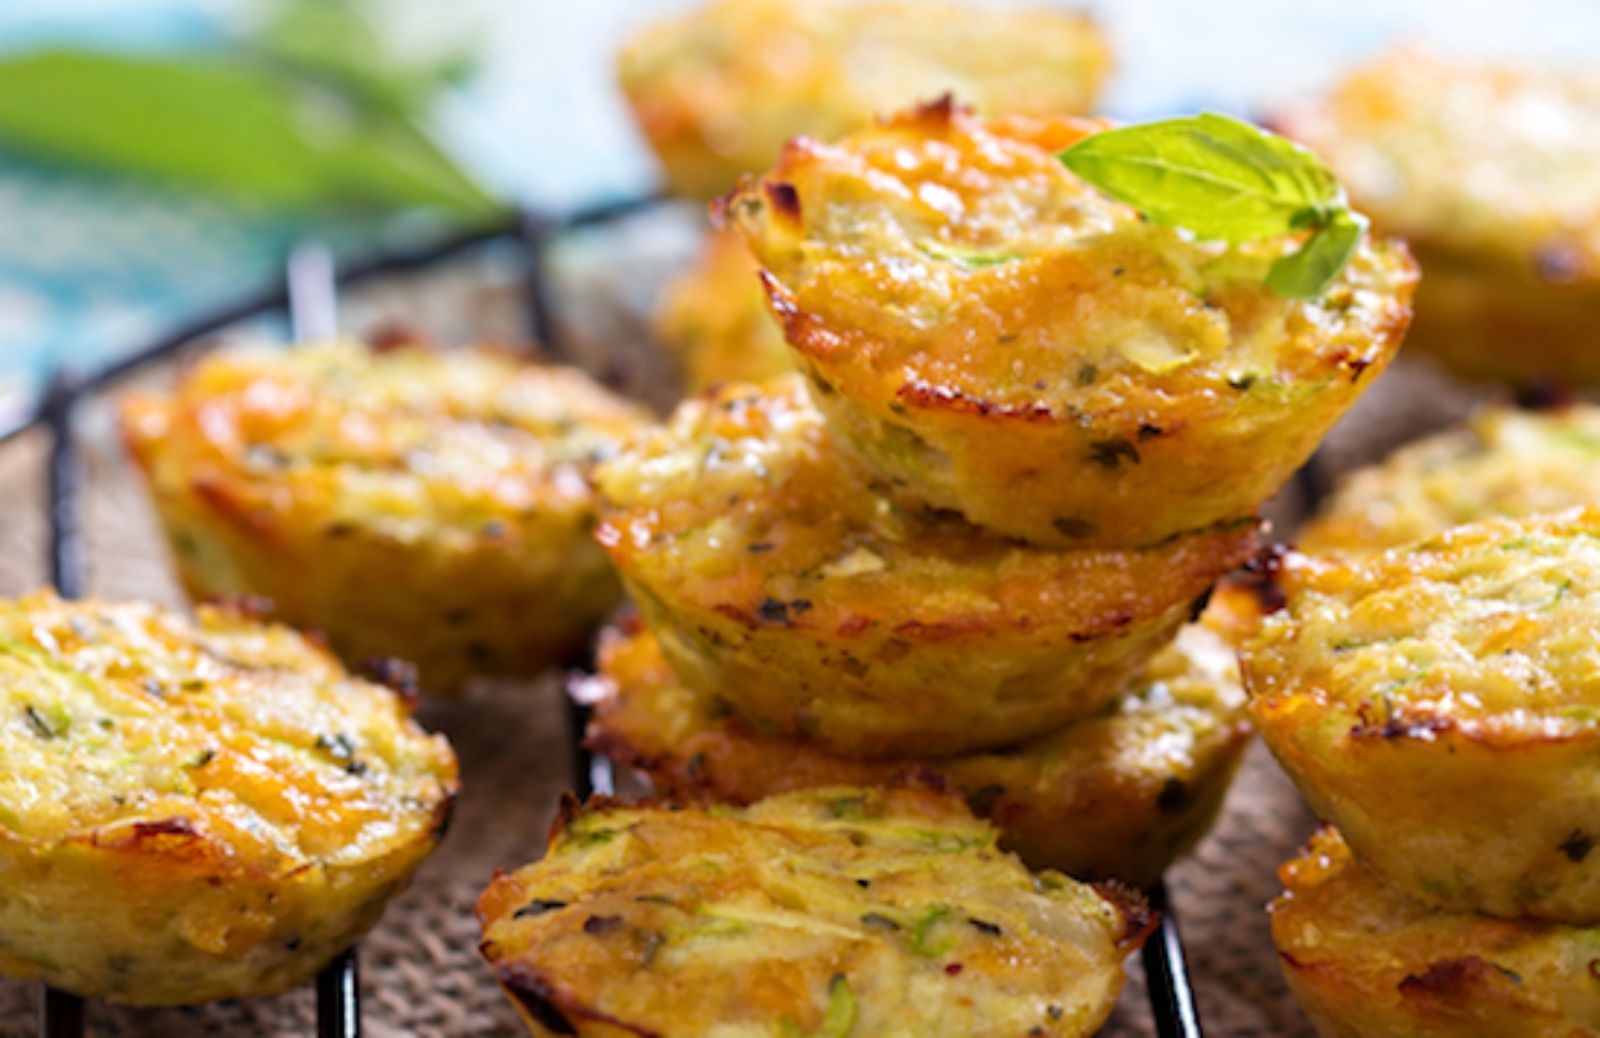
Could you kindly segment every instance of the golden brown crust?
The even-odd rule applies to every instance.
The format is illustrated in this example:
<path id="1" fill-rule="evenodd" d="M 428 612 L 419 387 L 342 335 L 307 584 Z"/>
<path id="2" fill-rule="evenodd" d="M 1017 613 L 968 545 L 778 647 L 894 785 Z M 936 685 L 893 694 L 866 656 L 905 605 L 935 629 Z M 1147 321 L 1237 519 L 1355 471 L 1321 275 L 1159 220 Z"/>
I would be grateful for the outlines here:
<path id="1" fill-rule="evenodd" d="M 713 0 L 684 16 L 652 25 L 629 40 L 618 59 L 619 78 L 638 124 L 661 160 L 672 188 L 680 194 L 706 198 L 730 189 L 739 175 L 767 167 L 786 140 L 801 134 L 829 138 L 860 128 L 880 111 L 953 92 L 984 111 L 1024 114 L 1066 114 L 1088 111 L 1110 69 L 1108 43 L 1093 22 L 1081 15 L 1049 10 L 974 11 L 955 3 L 813 0 L 798 4 L 773 0 Z"/>
<path id="2" fill-rule="evenodd" d="M 1381 229 L 1407 238 L 1426 273 L 1417 295 L 1417 321 L 1407 341 L 1469 377 L 1526 382 L 1548 377 L 1579 383 L 1600 381 L 1595 329 L 1600 323 L 1600 138 L 1600 75 L 1450 59 L 1402 47 L 1355 71 L 1317 104 L 1283 113 L 1281 127 L 1322 154 Z"/>
<path id="3" fill-rule="evenodd" d="M 1287 979 L 1306 1013 L 1324 1034 L 1360 1038 L 1594 1038 L 1600 1033 L 1600 931 L 1526 920 L 1510 921 L 1430 910 L 1389 889 L 1357 862 L 1338 832 L 1327 828 L 1315 836 L 1306 851 L 1279 871 L 1286 891 L 1271 907 L 1273 936 Z"/>
<path id="4" fill-rule="evenodd" d="M 731 386 L 682 406 L 665 429 L 599 470 L 602 522 L 597 530 L 673 666 L 688 685 L 723 699 L 754 723 L 810 736 L 849 756 L 943 755 L 999 746 L 1094 713 L 1113 700 L 1147 657 L 1167 642 L 1214 580 L 1248 557 L 1255 543 L 1254 523 L 1231 525 L 1141 551 L 1038 549 L 1002 540 L 951 515 L 898 509 L 843 459 L 796 376 L 761 387 Z"/>
<path id="5" fill-rule="evenodd" d="M 974 810 L 1002 831 L 1002 844 L 1033 868 L 1053 868 L 1077 877 L 1118 879 L 1146 886 L 1202 835 L 1215 815 L 1250 734 L 1231 650 L 1206 628 L 1192 625 L 1146 667 L 1138 680 L 1109 712 L 1002 751 L 951 758 L 865 761 L 840 757 L 800 739 L 755 730 L 715 701 L 684 688 L 647 632 L 603 638 L 598 676 L 575 684 L 573 694 L 595 707 L 586 745 L 649 775 L 654 789 L 668 797 L 745 804 L 776 793 L 827 785 L 885 785 L 912 776 L 959 792 Z"/>
<path id="6" fill-rule="evenodd" d="M 981 119 L 945 102 L 902 113 L 833 145 L 800 139 L 786 148 L 774 171 L 731 195 L 723 212 L 747 236 L 764 268 L 771 303 L 831 425 L 856 459 L 903 499 L 951 509 L 1003 533 L 1048 545 L 1138 546 L 1250 513 L 1274 492 L 1395 353 L 1408 322 L 1415 268 L 1399 244 L 1369 240 L 1320 301 L 1283 299 L 1263 283 L 1267 268 L 1295 242 L 1287 239 L 1233 246 L 1197 242 L 1176 230 L 1153 227 L 1071 175 L 1057 153 L 1106 125 L 1083 120 Z M 779 186 L 793 204 L 771 203 Z"/>
<path id="7" fill-rule="evenodd" d="M 1299 544 L 1309 552 L 1381 550 L 1432 537 L 1454 526 L 1494 517 L 1517 518 L 1600 502 L 1600 408 L 1580 403 L 1541 413 L 1495 406 L 1476 413 L 1468 424 L 1405 447 L 1380 464 L 1349 475 L 1299 535 Z"/>
<path id="8" fill-rule="evenodd" d="M 185 585 L 195 598 L 247 593 L 271 599 L 276 617 L 323 632 L 346 660 L 402 656 L 418 664 L 422 682 L 431 691 L 452 692 L 471 673 L 533 673 L 572 654 L 619 597 L 615 579 L 589 535 L 594 510 L 586 475 L 594 463 L 647 424 L 646 416 L 573 370 L 529 365 L 492 350 L 434 351 L 412 343 L 375 349 L 344 343 L 282 351 L 259 350 L 210 356 L 191 369 L 168 396 L 133 396 L 122 405 L 124 439 L 147 477 Z M 381 572 L 387 589 L 377 594 L 371 580 Z"/>
<path id="9" fill-rule="evenodd" d="M 660 1035 L 727 1033 L 859 1035 L 913 1034 L 947 1038 L 982 1033 L 1087 1036 L 1104 1020 L 1122 984 L 1122 957 L 1142 943 L 1154 919 L 1140 898 L 1120 888 L 1093 889 L 1052 873 L 1030 876 L 1014 859 L 993 850 L 994 831 L 971 817 L 957 797 L 910 785 L 888 791 L 835 787 L 771 798 L 745 809 L 593 804 L 564 819 L 543 862 L 497 878 L 478 904 L 485 935 L 481 948 L 499 980 L 537 1034 Z"/>
<path id="10" fill-rule="evenodd" d="M 1441 908 L 1507 917 L 1525 915 L 1578 922 L 1600 921 L 1600 856 L 1588 853 L 1600 807 L 1600 687 L 1591 646 L 1600 635 L 1600 509 L 1482 522 L 1382 555 L 1321 559 L 1290 555 L 1272 575 L 1281 594 L 1274 612 L 1270 598 L 1240 656 L 1256 728 L 1320 816 L 1336 823 L 1366 864 L 1399 890 Z"/>
<path id="11" fill-rule="evenodd" d="M 137 1004 L 169 1004 L 272 994 L 297 985 L 369 928 L 443 834 L 457 785 L 455 760 L 443 738 L 426 736 L 409 718 L 409 706 L 386 689 L 350 677 L 326 651 L 288 630 L 217 610 L 201 610 L 198 625 L 146 605 L 65 602 L 43 593 L 0 608 L 0 759 L 0 889 L 28 891 L 28 898 L 0 898 L 0 973 L 47 982 L 81 994 Z"/>

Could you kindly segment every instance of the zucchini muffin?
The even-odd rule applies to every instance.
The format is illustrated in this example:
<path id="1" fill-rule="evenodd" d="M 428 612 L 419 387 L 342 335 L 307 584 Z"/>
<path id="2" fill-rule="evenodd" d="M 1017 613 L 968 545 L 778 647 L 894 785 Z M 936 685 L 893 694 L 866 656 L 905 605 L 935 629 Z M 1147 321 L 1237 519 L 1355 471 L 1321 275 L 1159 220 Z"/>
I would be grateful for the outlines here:
<path id="1" fill-rule="evenodd" d="M 138 603 L 69 603 L 44 593 L 0 604 L 0 866 L 0 975 L 41 981 L 80 995 L 144 1006 L 273 995 L 301 984 L 369 929 L 441 838 L 457 786 L 456 761 L 443 738 L 428 736 L 411 721 L 408 700 L 387 688 L 351 677 L 324 649 L 292 631 L 222 609 L 201 608 L 197 622 Z"/>
<path id="2" fill-rule="evenodd" d="M 1426 273 L 1417 295 L 1417 321 L 1409 341 L 1466 377 L 1527 383 L 1549 378 L 1572 383 L 1600 382 L 1600 74 L 1457 60 L 1401 48 L 1356 71 L 1320 102 L 1281 116 L 1282 129 L 1323 154 L 1382 230 L 1406 237 Z"/>
<path id="3" fill-rule="evenodd" d="M 1399 891 L 1441 909 L 1506 917 L 1528 916 L 1586 925 L 1600 919 L 1600 652 L 1600 508 L 1518 520 L 1493 520 L 1457 528 L 1431 540 L 1376 555 L 1320 559 L 1293 555 L 1280 559 L 1256 600 L 1269 609 L 1241 646 L 1241 664 L 1255 728 L 1319 815 L 1338 827 L 1365 865 Z"/>
<path id="4" fill-rule="evenodd" d="M 1504 920 L 1432 910 L 1389 889 L 1358 862 L 1335 830 L 1318 832 L 1305 852 L 1279 870 L 1286 892 L 1271 906 L 1273 935 L 1288 982 L 1305 1012 L 1324 1035 L 1357 1038 L 1600 1038 L 1600 930 L 1527 920 Z"/>
<path id="5" fill-rule="evenodd" d="M 745 809 L 568 802 L 556 822 L 545 860 L 496 879 L 479 903 L 484 955 L 535 1035 L 780 1036 L 967 1038 L 977 1034 L 1072 1038 L 1093 1034 L 1111 1010 L 1124 981 L 1123 958 L 1142 943 L 1152 919 L 1134 894 L 1082 885 L 1056 873 L 1031 874 L 1013 858 L 995 849 L 995 831 L 969 814 L 959 798 L 922 789 L 868 790 L 840 787 L 777 796 Z"/>
<path id="6" fill-rule="evenodd" d="M 1005 541 L 954 516 L 897 507 L 842 457 L 797 375 L 760 387 L 730 386 L 681 406 L 666 427 L 597 470 L 602 520 L 598 531 L 667 659 L 687 686 L 727 703 L 754 725 L 814 739 L 841 755 L 879 757 L 946 755 L 1004 746 L 1099 712 L 1115 701 L 1146 660 L 1170 640 L 1214 582 L 1252 554 L 1256 523 L 1233 524 L 1139 551 L 1041 549 Z"/>
<path id="7" fill-rule="evenodd" d="M 1493 517 L 1516 518 L 1600 502 L 1600 407 L 1578 404 L 1547 412 L 1531 412 L 1493 406 L 1477 413 L 1465 427 L 1442 433 L 1401 449 L 1383 463 L 1349 475 L 1300 535 L 1300 545 L 1309 552 L 1380 550 L 1431 537 L 1455 526 Z"/>
<path id="8" fill-rule="evenodd" d="M 696 394 L 722 382 L 758 382 L 794 369 L 794 364 L 782 331 L 768 309 L 755 262 L 741 236 L 725 231 L 712 233 L 695 268 L 666 288 L 654 319 L 654 336 L 676 356 L 689 391 Z"/>
<path id="9" fill-rule="evenodd" d="M 1096 25 L 1083 15 L 1047 9 L 977 10 L 959 3 L 868 0 L 714 0 L 685 15 L 657 23 L 633 37 L 618 56 L 619 80 L 639 126 L 664 166 L 670 187 L 679 194 L 706 198 L 730 189 L 739 175 L 767 168 L 787 140 L 803 133 L 828 138 L 861 128 L 878 112 L 952 92 L 983 110 L 1021 114 L 1072 114 L 1090 110 L 1110 69 L 1110 48 Z"/>
<path id="10" fill-rule="evenodd" d="M 1401 245 L 1368 237 L 1320 300 L 1282 298 L 1264 282 L 1271 264 L 1299 243 L 1299 235 L 1239 245 L 1200 242 L 1179 229 L 1155 226 L 1070 173 L 1057 156 L 1106 124 L 1072 119 L 982 119 L 946 102 L 899 114 L 836 144 L 793 141 L 772 172 L 729 196 L 723 216 L 746 234 L 765 270 L 768 293 L 820 406 L 854 457 L 902 499 L 952 510 L 1002 533 L 1049 546 L 1137 547 L 1253 513 L 1282 484 L 1392 357 L 1407 326 L 1415 269 Z"/>
<path id="11" fill-rule="evenodd" d="M 1034 869 L 1053 868 L 1077 877 L 1121 880 L 1140 886 L 1151 884 L 1212 825 L 1249 736 L 1233 651 L 1202 625 L 1189 625 L 1145 667 L 1132 687 L 1103 713 L 1003 751 L 931 760 L 853 761 L 796 738 L 760 731 L 736 717 L 717 699 L 696 694 L 678 680 L 648 632 L 603 639 L 598 677 L 575 683 L 572 694 L 595 708 L 587 742 L 590 748 L 649 775 L 655 792 L 673 798 L 745 804 L 777 793 L 828 785 L 882 786 L 910 774 L 961 793 L 973 810 L 1001 830 L 1001 844 Z"/>
<path id="12" fill-rule="evenodd" d="M 124 438 L 148 480 L 185 587 L 195 598 L 244 594 L 270 599 L 275 618 L 324 632 L 344 659 L 402 656 L 418 665 L 425 690 L 450 693 L 472 673 L 529 674 L 574 655 L 621 597 L 616 579 L 591 537 L 594 515 L 589 469 L 648 423 L 647 416 L 572 369 L 527 364 L 495 349 L 438 351 L 413 344 L 382 350 L 349 342 L 293 349 L 258 349 L 213 355 L 197 363 L 168 394 L 134 396 L 122 405 Z"/>

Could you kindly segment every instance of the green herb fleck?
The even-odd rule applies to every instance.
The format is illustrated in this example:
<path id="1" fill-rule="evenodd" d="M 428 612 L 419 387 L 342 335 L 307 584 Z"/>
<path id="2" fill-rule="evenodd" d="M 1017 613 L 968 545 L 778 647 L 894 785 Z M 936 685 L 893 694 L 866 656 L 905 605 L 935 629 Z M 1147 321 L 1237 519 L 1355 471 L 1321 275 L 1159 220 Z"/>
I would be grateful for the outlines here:
<path id="1" fill-rule="evenodd" d="M 853 796 L 834 799 L 828 803 L 827 808 L 831 818 L 857 821 L 864 820 L 869 817 L 865 807 L 866 796 Z"/>
<path id="2" fill-rule="evenodd" d="M 844 975 L 836 974 L 831 978 L 829 990 L 829 1002 L 819 1034 L 819 1038 L 845 1038 L 853 1027 L 857 1012 L 856 1002 L 853 990 Z"/>
<path id="3" fill-rule="evenodd" d="M 1016 253 L 988 252 L 946 243 L 933 239 L 920 241 L 917 246 L 921 251 L 930 256 L 968 270 L 984 269 L 1014 261 L 1020 257 Z"/>
<path id="4" fill-rule="evenodd" d="M 934 958 L 942 955 L 954 947 L 958 939 L 952 935 L 936 942 L 929 940 L 932 931 L 942 922 L 949 918 L 951 911 L 947 905 L 937 905 L 926 912 L 912 924 L 910 939 L 910 947 L 914 954 L 928 958 Z"/>
<path id="5" fill-rule="evenodd" d="M 24 709 L 25 718 L 37 736 L 44 739 L 54 739 L 66 734 L 71 725 L 69 718 L 59 713 L 50 714 L 28 704 Z"/>

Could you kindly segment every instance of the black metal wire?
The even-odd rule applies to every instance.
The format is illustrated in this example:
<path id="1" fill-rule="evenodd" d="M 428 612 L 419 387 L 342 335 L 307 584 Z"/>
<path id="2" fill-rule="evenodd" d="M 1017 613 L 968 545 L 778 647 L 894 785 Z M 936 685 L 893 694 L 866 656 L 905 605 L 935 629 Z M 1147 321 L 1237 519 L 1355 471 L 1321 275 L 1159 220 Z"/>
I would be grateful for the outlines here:
<path id="1" fill-rule="evenodd" d="M 49 429 L 50 445 L 47 466 L 47 496 L 50 581 L 63 598 L 80 598 L 87 588 L 87 571 L 79 504 L 83 480 L 73 429 L 78 388 L 71 375 L 61 370 L 52 379 L 40 412 Z M 85 1029 L 85 1004 L 80 997 L 46 986 L 42 990 L 39 1017 L 39 1035 L 43 1038 L 81 1038 Z"/>
<path id="2" fill-rule="evenodd" d="M 1160 913 L 1157 930 L 1148 939 L 1141 952 L 1145 972 L 1149 998 L 1158 1038 L 1202 1038 L 1203 1031 L 1187 968 L 1186 956 L 1176 915 L 1171 906 L 1168 888 L 1162 880 L 1148 894 L 1150 905 Z"/>
<path id="3" fill-rule="evenodd" d="M 591 712 L 589 708 L 566 696 L 566 718 L 569 750 L 572 766 L 573 790 L 580 799 L 585 800 L 594 795 L 609 796 L 616 792 L 614 767 L 609 758 L 592 753 L 583 743 Z"/>
<path id="4" fill-rule="evenodd" d="M 85 1032 L 85 1002 L 76 996 L 46 986 L 43 990 L 39 1019 L 39 1038 L 80 1038 Z"/>
<path id="5" fill-rule="evenodd" d="M 285 275 L 286 300 L 293 341 L 298 344 L 331 339 L 337 335 L 338 282 L 334 257 L 324 245 L 307 242 L 295 248 L 288 257 Z M 360 1038 L 362 1020 L 359 981 L 359 952 L 355 945 L 339 954 L 320 971 L 315 981 L 318 1038 Z"/>
<path id="6" fill-rule="evenodd" d="M 79 508 L 83 479 L 73 428 L 78 390 L 70 374 L 59 372 L 53 377 L 42 411 L 49 428 L 50 444 L 47 468 L 47 495 L 50 581 L 63 598 L 79 598 L 85 593 L 87 581 L 87 562 Z"/>
<path id="7" fill-rule="evenodd" d="M 79 594 L 85 588 L 86 564 L 78 507 L 82 471 L 69 430 L 75 404 L 85 396 L 104 390 L 144 368 L 194 346 L 198 340 L 243 320 L 300 306 L 301 314 L 290 314 L 297 333 L 308 338 L 327 338 L 335 329 L 336 286 L 349 285 L 380 275 L 424 268 L 482 244 L 502 238 L 520 242 L 527 255 L 526 297 L 530 326 L 546 350 L 559 358 L 563 345 L 547 265 L 548 242 L 556 235 L 617 220 L 658 204 L 658 196 L 625 199 L 574 212 L 559 220 L 523 211 L 504 224 L 473 230 L 415 249 L 385 252 L 335 270 L 325 250 L 297 250 L 283 283 L 199 317 L 141 349 L 72 381 L 57 376 L 36 411 L 0 430 L 0 444 L 39 424 L 49 425 L 52 437 L 49 471 L 50 564 L 53 581 L 64 596 Z M 1142 951 L 1158 1038 L 1203 1038 L 1179 930 L 1164 884 L 1151 891 L 1152 905 L 1162 912 L 1160 927 Z M 317 978 L 319 1038 L 360 1038 L 360 1009 L 357 959 L 352 949 L 335 959 Z M 570 700 L 565 714 L 573 762 L 573 783 L 580 796 L 614 792 L 614 769 L 609 759 L 591 754 L 581 745 L 590 711 Z M 77 997 L 46 988 L 39 1015 L 41 1038 L 81 1038 L 84 1032 L 84 1004 Z M 1303 490 L 1318 493 L 1317 474 L 1310 464 L 1301 476 Z"/>
<path id="8" fill-rule="evenodd" d="M 317 1038 L 359 1038 L 362 1031 L 358 955 L 353 947 L 341 953 L 321 971 L 316 979 L 317 1019 Z"/>
<path id="9" fill-rule="evenodd" d="M 550 226 L 540 214 L 525 212 L 519 223 L 519 233 L 527 254 L 526 271 L 524 277 L 524 299 L 528 328 L 537 349 L 552 359 L 567 359 L 559 329 L 554 318 L 555 306 L 547 265 L 546 244 Z"/>

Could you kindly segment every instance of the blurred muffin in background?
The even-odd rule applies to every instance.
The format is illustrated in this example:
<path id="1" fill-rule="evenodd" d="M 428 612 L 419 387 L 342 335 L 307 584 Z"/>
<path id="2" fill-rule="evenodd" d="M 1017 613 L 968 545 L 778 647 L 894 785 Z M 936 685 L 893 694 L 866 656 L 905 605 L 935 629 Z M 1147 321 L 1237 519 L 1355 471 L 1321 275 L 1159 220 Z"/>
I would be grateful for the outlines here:
<path id="1" fill-rule="evenodd" d="M 949 93 L 985 112 L 1017 114 L 1074 114 L 1089 111 L 1111 69 L 1110 48 L 1100 29 L 1085 15 L 1046 9 L 985 10 L 956 3 L 862 2 L 855 0 L 714 0 L 691 13 L 652 25 L 630 39 L 619 55 L 619 79 L 637 122 L 662 163 L 673 192 L 704 199 L 731 189 L 739 175 L 768 168 L 787 139 L 803 134 L 829 139 L 860 128 L 877 113 Z"/>
<path id="2" fill-rule="evenodd" d="M 1323 155 L 1347 186 L 1355 204 L 1373 217 L 1380 230 L 1407 238 L 1425 273 L 1416 297 L 1416 319 L 1407 342 L 1470 378 L 1526 383 L 1547 378 L 1573 383 L 1600 383 L 1600 75 L 1452 60 L 1402 48 L 1355 72 L 1319 103 L 1280 114 L 1278 127 Z"/>
<path id="3" fill-rule="evenodd" d="M 770 313 L 758 276 L 758 267 L 741 235 L 721 230 L 710 235 L 694 268 L 668 286 L 657 310 L 654 326 L 655 336 L 675 356 L 683 372 L 686 389 L 695 395 L 720 382 L 758 382 L 793 369 L 793 359 L 780 327 Z"/>
<path id="4" fill-rule="evenodd" d="M 1547 412 L 1531 412 L 1493 406 L 1477 413 L 1466 426 L 1444 432 L 1402 448 L 1384 462 L 1349 474 L 1301 533 L 1298 544 L 1307 551 L 1375 551 L 1429 538 L 1459 525 L 1495 517 L 1518 518 L 1600 502 L 1600 408 L 1590 405 L 1575 405 Z"/>
<path id="5" fill-rule="evenodd" d="M 650 422 L 647 415 L 573 369 L 530 364 L 495 349 L 437 350 L 413 344 L 381 350 L 349 342 L 301 348 L 233 351 L 202 359 L 167 394 L 134 396 L 122 405 L 124 438 L 148 480 L 186 589 L 196 598 L 243 594 L 267 598 L 276 618 L 324 633 L 347 660 L 397 656 L 417 664 L 425 690 L 449 693 L 473 673 L 526 675 L 564 660 L 583 646 L 593 628 L 620 600 L 618 583 L 591 532 L 594 514 L 589 469 Z"/>

